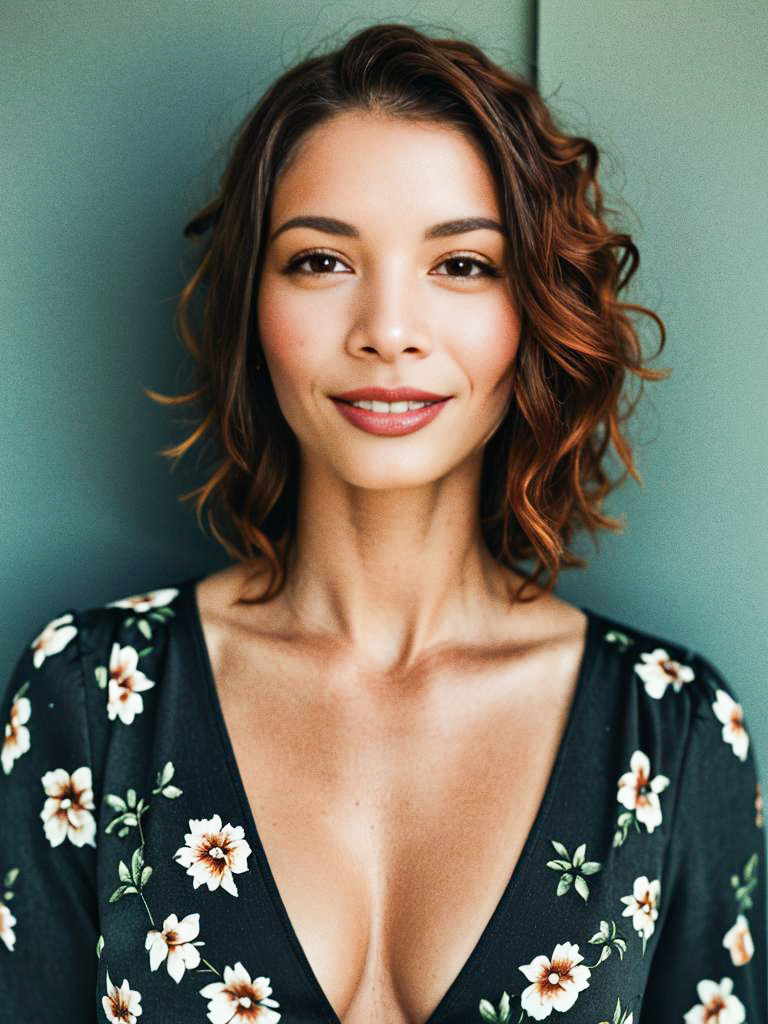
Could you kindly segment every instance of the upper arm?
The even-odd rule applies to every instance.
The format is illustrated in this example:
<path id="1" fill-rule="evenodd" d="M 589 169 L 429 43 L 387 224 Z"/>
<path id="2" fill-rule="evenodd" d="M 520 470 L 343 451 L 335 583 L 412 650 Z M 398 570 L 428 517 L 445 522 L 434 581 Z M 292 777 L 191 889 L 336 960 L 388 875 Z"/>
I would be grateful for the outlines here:
<path id="1" fill-rule="evenodd" d="M 731 1012 L 730 1021 L 755 1023 L 768 1020 L 766 921 L 766 845 L 760 786 L 760 771 L 748 725 L 736 693 L 711 662 L 699 655 L 691 661 L 697 676 L 689 694 L 692 706 L 662 900 L 665 914 L 642 1005 L 641 1024 L 675 1021 L 697 1022 L 707 1020 L 706 1012 L 722 1001 Z"/>
<path id="2" fill-rule="evenodd" d="M 0 790 L 0 1002 L 11 1020 L 45 1020 L 54 1009 L 65 1011 L 66 1019 L 86 1021 L 94 1017 L 97 968 L 98 912 L 96 885 L 96 818 L 89 733 L 77 618 L 69 611 L 44 624 L 19 655 L 10 677 L 0 687 L 0 720 L 4 726 Z"/>

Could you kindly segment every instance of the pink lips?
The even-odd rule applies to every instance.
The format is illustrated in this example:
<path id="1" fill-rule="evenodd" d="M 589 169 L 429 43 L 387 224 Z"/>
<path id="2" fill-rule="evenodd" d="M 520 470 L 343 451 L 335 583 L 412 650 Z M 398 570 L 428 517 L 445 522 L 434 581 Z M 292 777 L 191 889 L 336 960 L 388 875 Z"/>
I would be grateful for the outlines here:
<path id="1" fill-rule="evenodd" d="M 355 426 L 373 434 L 387 436 L 398 436 L 414 432 L 433 420 L 452 397 L 428 392 L 411 387 L 388 388 L 377 385 L 353 390 L 336 395 L 329 396 L 344 417 Z M 362 409 L 349 404 L 360 400 L 377 401 L 392 403 L 406 401 L 422 401 L 432 403 L 421 409 L 397 413 L 385 413 Z"/>
<path id="2" fill-rule="evenodd" d="M 405 400 L 434 402 L 447 399 L 449 396 L 431 393 L 411 387 L 386 388 L 386 387 L 373 386 L 365 388 L 361 388 L 331 396 L 336 399 L 341 399 L 349 402 L 363 400 L 376 400 L 391 403 Z"/>
<path id="3" fill-rule="evenodd" d="M 396 397 L 386 399 L 380 396 L 383 389 L 369 389 L 365 391 L 361 390 L 358 396 L 353 392 L 356 401 L 368 399 L 393 402 L 406 400 L 419 401 L 430 401 L 434 403 L 421 409 L 397 413 L 382 413 L 356 407 L 350 404 L 345 393 L 343 401 L 336 397 L 332 397 L 333 402 L 344 417 L 355 426 L 373 434 L 387 436 L 398 436 L 408 434 L 420 429 L 437 417 L 450 399 L 439 396 L 427 398 L 424 392 L 413 393 L 413 389 L 398 389 Z"/>

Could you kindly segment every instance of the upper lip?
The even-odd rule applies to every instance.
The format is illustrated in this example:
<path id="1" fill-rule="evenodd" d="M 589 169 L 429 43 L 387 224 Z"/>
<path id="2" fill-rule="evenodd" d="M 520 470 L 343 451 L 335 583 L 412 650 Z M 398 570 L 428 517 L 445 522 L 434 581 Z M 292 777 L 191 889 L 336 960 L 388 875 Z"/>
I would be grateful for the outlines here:
<path id="1" fill-rule="evenodd" d="M 330 397 L 346 401 L 376 400 L 391 403 L 405 400 L 420 401 L 432 401 L 443 400 L 451 396 L 435 394 L 411 387 L 402 387 L 393 389 L 380 387 L 366 387 L 338 394 Z"/>

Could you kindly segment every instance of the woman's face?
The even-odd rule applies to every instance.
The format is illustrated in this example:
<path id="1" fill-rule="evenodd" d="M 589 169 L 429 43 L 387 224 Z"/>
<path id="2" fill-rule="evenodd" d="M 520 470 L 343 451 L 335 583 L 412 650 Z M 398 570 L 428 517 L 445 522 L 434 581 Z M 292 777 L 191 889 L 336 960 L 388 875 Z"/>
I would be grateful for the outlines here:
<path id="1" fill-rule="evenodd" d="M 507 410 L 521 325 L 504 269 L 506 242 L 492 176 L 479 150 L 458 131 L 441 124 L 428 125 L 362 112 L 344 112 L 305 135 L 295 158 L 276 184 L 268 228 L 269 238 L 258 294 L 258 322 L 264 352 L 280 408 L 298 440 L 304 460 L 320 463 L 351 485 L 376 489 L 412 486 L 435 481 L 480 455 Z M 437 414 L 415 430 L 419 416 L 370 411 L 354 422 L 355 412 L 331 396 L 377 387 L 394 389 L 408 387 L 446 398 Z M 468 218 L 482 218 L 500 227 L 488 226 L 444 225 Z M 308 216 L 336 223 L 290 226 L 292 220 Z"/>

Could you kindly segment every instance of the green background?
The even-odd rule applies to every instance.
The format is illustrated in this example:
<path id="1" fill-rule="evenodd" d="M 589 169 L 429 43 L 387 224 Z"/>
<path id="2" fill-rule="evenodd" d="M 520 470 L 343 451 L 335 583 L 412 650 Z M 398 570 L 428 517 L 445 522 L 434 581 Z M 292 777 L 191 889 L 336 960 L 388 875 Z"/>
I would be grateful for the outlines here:
<path id="1" fill-rule="evenodd" d="M 641 251 L 641 268 L 628 298 L 656 309 L 669 329 L 668 345 L 656 364 L 674 369 L 669 381 L 649 385 L 630 432 L 644 487 L 630 481 L 610 498 L 606 510 L 627 520 L 625 532 L 575 546 L 590 559 L 586 570 L 564 573 L 557 589 L 564 598 L 694 647 L 713 660 L 742 697 L 761 766 L 768 770 L 768 723 L 761 718 L 766 680 L 766 437 L 768 266 L 765 253 L 768 80 L 768 5 L 762 2 L 557 2 L 268 4 L 214 0 L 15 2 L 0 12 L 1 175 L 3 218 L 0 269 L 0 379 L 3 437 L 0 453 L 0 591 L 3 601 L 0 670 L 9 672 L 25 637 L 67 607 L 85 608 L 225 565 L 229 558 L 197 529 L 192 507 L 177 498 L 201 479 L 188 455 L 174 473 L 157 451 L 185 436 L 183 413 L 158 406 L 143 395 L 143 385 L 174 394 L 184 386 L 184 354 L 172 323 L 176 297 L 193 260 L 180 229 L 213 187 L 229 135 L 264 87 L 312 47 L 335 44 L 369 22 L 405 21 L 437 36 L 444 30 L 475 40 L 496 60 L 534 79 L 565 127 L 591 136 L 604 151 L 602 179 L 610 205 L 626 204 L 627 225 Z M 646 345 L 657 338 L 649 322 Z"/>

